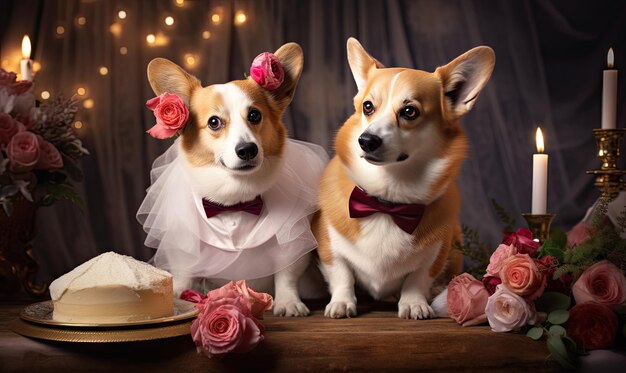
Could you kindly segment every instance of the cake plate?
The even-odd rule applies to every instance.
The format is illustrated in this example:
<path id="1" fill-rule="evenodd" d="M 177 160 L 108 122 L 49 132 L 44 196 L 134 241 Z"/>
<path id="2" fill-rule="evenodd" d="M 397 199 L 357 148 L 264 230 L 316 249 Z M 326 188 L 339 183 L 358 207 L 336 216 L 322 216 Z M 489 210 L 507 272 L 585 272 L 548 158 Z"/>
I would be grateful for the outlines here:
<path id="1" fill-rule="evenodd" d="M 150 320 L 130 320 L 123 322 L 105 324 L 77 323 L 59 322 L 52 319 L 53 306 L 52 301 L 39 302 L 25 307 L 20 314 L 20 318 L 10 323 L 10 328 L 17 333 L 29 337 L 48 340 L 68 342 L 85 342 L 92 343 L 145 341 L 175 337 L 190 334 L 190 326 L 198 311 L 193 303 L 178 299 L 174 299 L 174 311 L 172 316 L 158 318 Z"/>

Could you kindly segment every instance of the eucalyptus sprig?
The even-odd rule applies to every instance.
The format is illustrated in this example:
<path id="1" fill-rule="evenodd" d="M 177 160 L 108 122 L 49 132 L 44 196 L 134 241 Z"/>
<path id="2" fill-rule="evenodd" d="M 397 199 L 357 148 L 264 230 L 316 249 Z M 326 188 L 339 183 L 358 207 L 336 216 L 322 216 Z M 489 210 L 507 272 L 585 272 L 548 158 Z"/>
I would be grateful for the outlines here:
<path id="1" fill-rule="evenodd" d="M 547 313 L 547 318 L 545 322 L 533 326 L 527 330 L 526 335 L 533 340 L 540 340 L 545 338 L 547 346 L 551 357 L 559 363 L 564 369 L 576 369 L 578 359 L 582 352 L 578 350 L 576 343 L 567 335 L 567 331 L 563 326 L 569 318 L 569 309 L 571 305 L 571 298 L 561 293 L 555 292 L 546 292 L 536 302 L 537 309 L 542 310 Z"/>

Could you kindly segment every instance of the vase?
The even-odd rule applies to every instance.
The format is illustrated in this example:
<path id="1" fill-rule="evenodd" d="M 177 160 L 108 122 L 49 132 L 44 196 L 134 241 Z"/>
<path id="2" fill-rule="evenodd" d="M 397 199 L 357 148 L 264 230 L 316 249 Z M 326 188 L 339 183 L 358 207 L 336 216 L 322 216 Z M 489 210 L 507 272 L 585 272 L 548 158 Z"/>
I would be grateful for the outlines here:
<path id="1" fill-rule="evenodd" d="M 37 283 L 36 278 L 40 266 L 33 253 L 32 241 L 35 236 L 35 221 L 38 204 L 27 200 L 20 195 L 13 199 L 13 210 L 10 216 L 0 207 L 0 294 L 13 294 L 24 292 L 33 297 L 39 297 L 47 293 L 48 283 Z"/>

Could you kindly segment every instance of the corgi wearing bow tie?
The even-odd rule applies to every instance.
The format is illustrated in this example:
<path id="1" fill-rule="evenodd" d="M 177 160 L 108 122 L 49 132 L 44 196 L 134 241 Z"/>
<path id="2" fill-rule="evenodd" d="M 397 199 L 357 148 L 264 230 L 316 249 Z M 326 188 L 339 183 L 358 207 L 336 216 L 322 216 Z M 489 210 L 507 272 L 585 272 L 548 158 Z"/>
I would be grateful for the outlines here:
<path id="1" fill-rule="evenodd" d="M 323 173 L 320 186 L 320 209 L 313 222 L 313 230 L 317 239 L 322 271 L 329 285 L 331 299 L 325 310 L 325 317 L 342 318 L 356 315 L 355 285 L 359 285 L 377 299 L 398 298 L 398 317 L 414 319 L 432 318 L 435 314 L 428 301 L 433 280 L 445 270 L 459 273 L 462 259 L 459 252 L 451 249 L 453 240 L 460 238 L 459 210 L 460 198 L 455 182 L 469 145 L 458 121 L 472 108 L 491 74 L 495 63 L 495 53 L 488 47 L 474 48 L 432 73 L 405 68 L 385 68 L 365 51 L 356 39 L 350 38 L 347 43 L 348 62 L 358 88 L 354 101 L 356 111 L 339 130 L 335 143 L 336 154 Z"/>

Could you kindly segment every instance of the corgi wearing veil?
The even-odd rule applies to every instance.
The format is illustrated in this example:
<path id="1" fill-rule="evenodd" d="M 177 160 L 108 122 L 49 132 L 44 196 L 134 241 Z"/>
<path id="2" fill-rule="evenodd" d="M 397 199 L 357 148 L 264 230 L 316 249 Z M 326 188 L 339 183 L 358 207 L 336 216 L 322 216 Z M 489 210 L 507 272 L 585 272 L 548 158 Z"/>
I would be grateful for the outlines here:
<path id="1" fill-rule="evenodd" d="M 324 149 L 316 145 L 288 139 L 281 117 L 293 98 L 303 67 L 302 49 L 296 43 L 287 43 L 273 53 L 262 53 L 253 62 L 250 76 L 245 79 L 203 87 L 197 79 L 172 62 L 162 58 L 152 59 L 147 70 L 149 82 L 158 98 L 176 96 L 180 98 L 182 111 L 188 110 L 188 118 L 173 145 L 154 162 L 151 174 L 151 185 L 137 215 L 147 234 L 145 245 L 157 249 L 153 259 L 155 265 L 171 272 L 174 277 L 175 292 L 179 293 L 192 285 L 194 279 L 211 279 L 217 287 L 228 280 L 260 279 L 257 284 L 271 284 L 272 274 L 275 286 L 274 314 L 288 316 L 303 316 L 310 313 L 298 294 L 298 280 L 308 267 L 310 253 L 317 245 L 310 228 L 311 215 L 317 210 L 317 184 L 328 158 Z M 157 117 L 157 125 L 148 132 L 157 137 L 172 128 L 159 128 L 159 109 L 164 118 L 178 111 L 156 107 L 157 101 L 147 103 Z M 263 290 L 266 285 L 252 285 Z"/>

